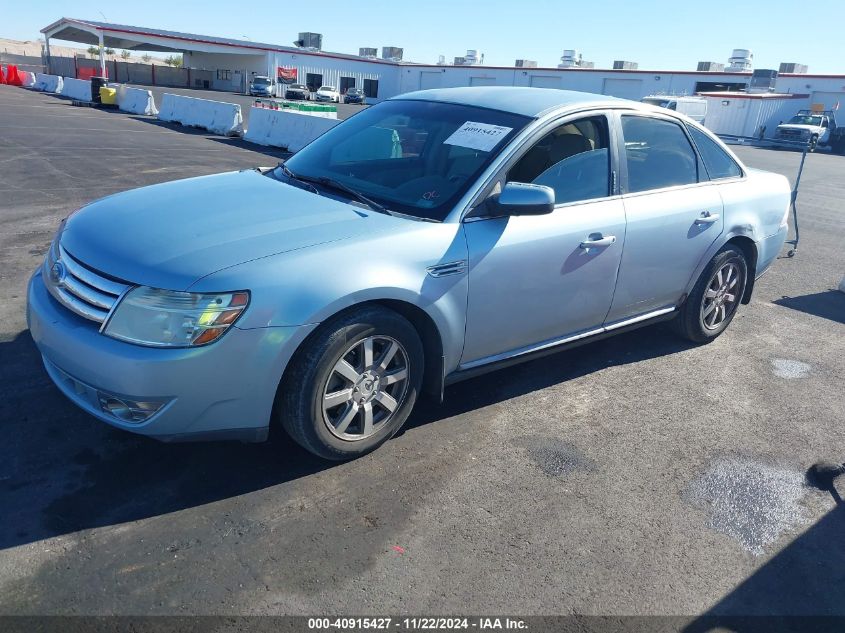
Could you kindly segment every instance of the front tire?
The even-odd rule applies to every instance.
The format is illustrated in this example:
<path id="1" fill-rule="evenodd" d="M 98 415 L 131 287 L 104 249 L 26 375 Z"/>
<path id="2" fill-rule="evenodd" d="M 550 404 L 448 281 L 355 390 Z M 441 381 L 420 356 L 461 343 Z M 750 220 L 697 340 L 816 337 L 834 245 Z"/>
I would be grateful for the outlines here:
<path id="1" fill-rule="evenodd" d="M 684 338 L 697 343 L 709 343 L 720 335 L 728 326 L 735 315 L 744 294 L 747 283 L 748 268 L 744 253 L 736 246 L 729 244 L 722 248 L 707 265 L 687 298 L 674 322 L 675 329 Z"/>
<path id="2" fill-rule="evenodd" d="M 423 347 L 415 328 L 401 315 L 379 305 L 354 309 L 324 323 L 303 345 L 290 362 L 279 389 L 279 421 L 290 436 L 305 449 L 327 460 L 347 460 L 368 453 L 395 435 L 405 422 L 413 407 L 421 387 L 424 363 Z"/>

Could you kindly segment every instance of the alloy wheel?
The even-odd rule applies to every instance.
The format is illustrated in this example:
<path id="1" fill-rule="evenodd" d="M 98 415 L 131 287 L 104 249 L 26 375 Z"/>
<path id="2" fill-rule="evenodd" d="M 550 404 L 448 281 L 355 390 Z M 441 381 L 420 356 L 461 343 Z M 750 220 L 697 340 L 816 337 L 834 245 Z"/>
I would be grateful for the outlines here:
<path id="1" fill-rule="evenodd" d="M 709 330 L 718 329 L 733 313 L 737 308 L 740 297 L 738 293 L 743 288 L 739 284 L 742 274 L 740 267 L 734 262 L 727 262 L 717 270 L 710 280 L 704 294 L 701 309 L 701 320 L 704 327 Z"/>
<path id="2" fill-rule="evenodd" d="M 370 336 L 351 345 L 332 368 L 323 391 L 322 401 L 323 419 L 329 431 L 338 438 L 351 441 L 361 440 L 370 437 L 384 426 L 400 408 L 405 399 L 409 382 L 409 362 L 407 352 L 399 342 L 389 336 Z"/>

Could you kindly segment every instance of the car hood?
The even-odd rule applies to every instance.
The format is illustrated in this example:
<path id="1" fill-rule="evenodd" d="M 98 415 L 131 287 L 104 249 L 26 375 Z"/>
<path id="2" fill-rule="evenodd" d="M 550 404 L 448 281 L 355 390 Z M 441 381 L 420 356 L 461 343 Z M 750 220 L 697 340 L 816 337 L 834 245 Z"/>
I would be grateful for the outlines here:
<path id="1" fill-rule="evenodd" d="M 133 283 L 174 290 L 186 289 L 201 278 L 219 270 L 251 260 L 396 227 L 405 220 L 366 211 L 356 206 L 294 187 L 262 175 L 256 169 L 169 182 L 116 194 L 87 205 L 69 218 L 61 237 L 62 248 L 86 265 L 108 275 Z"/>
<path id="2" fill-rule="evenodd" d="M 821 128 L 817 126 L 806 125 L 796 124 L 782 124 L 777 126 L 777 130 L 788 130 L 811 131 L 815 131 Z"/>

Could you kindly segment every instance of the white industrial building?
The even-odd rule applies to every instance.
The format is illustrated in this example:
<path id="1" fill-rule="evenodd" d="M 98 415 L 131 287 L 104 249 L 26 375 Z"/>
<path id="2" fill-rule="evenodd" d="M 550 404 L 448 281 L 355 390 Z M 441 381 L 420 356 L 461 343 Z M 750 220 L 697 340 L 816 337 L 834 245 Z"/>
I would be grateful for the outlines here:
<path id="1" fill-rule="evenodd" d="M 731 117 L 730 130 L 742 128 L 741 134 L 753 134 L 762 126 L 771 127 L 798 109 L 821 103 L 828 110 L 845 101 L 845 75 L 824 75 L 800 73 L 780 73 L 766 91 L 774 95 L 748 97 L 747 106 L 756 110 L 753 116 L 743 107 L 723 105 L 723 101 L 741 99 L 737 94 L 724 99 L 715 93 L 745 91 L 751 82 L 753 55 L 747 49 L 734 49 L 728 71 L 693 71 L 626 69 L 613 70 L 561 64 L 566 67 L 501 67 L 480 65 L 476 50 L 469 51 L 473 63 L 464 65 L 424 64 L 365 56 L 334 53 L 311 49 L 67 18 L 63 18 L 43 29 L 49 56 L 49 41 L 55 39 L 129 50 L 174 52 L 183 54 L 184 65 L 211 75 L 210 88 L 240 92 L 254 74 L 276 76 L 283 69 L 314 90 L 322 84 L 335 85 L 342 91 L 354 86 L 364 89 L 370 103 L 415 90 L 442 87 L 477 86 L 533 86 L 545 88 L 577 90 L 637 100 L 653 94 L 682 95 L 706 93 L 712 109 L 708 114 L 707 125 L 720 133 L 734 133 L 712 127 Z M 567 50 L 569 58 L 581 60 L 580 52 Z M 740 127 L 736 121 L 745 115 L 751 123 Z"/>

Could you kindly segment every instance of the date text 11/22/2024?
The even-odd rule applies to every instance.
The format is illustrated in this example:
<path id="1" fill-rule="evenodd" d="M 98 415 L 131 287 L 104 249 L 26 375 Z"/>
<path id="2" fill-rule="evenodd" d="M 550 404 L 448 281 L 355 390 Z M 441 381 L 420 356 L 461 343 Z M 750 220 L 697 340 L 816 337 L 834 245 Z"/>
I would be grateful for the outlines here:
<path id="1" fill-rule="evenodd" d="M 348 630 L 352 631 L 367 630 L 465 630 L 473 629 L 482 630 L 528 630 L 528 625 L 526 621 L 518 618 L 500 617 L 480 617 L 476 618 L 456 617 L 410 617 L 402 618 L 380 617 L 340 617 L 336 618 L 308 618 L 308 630 Z"/>

